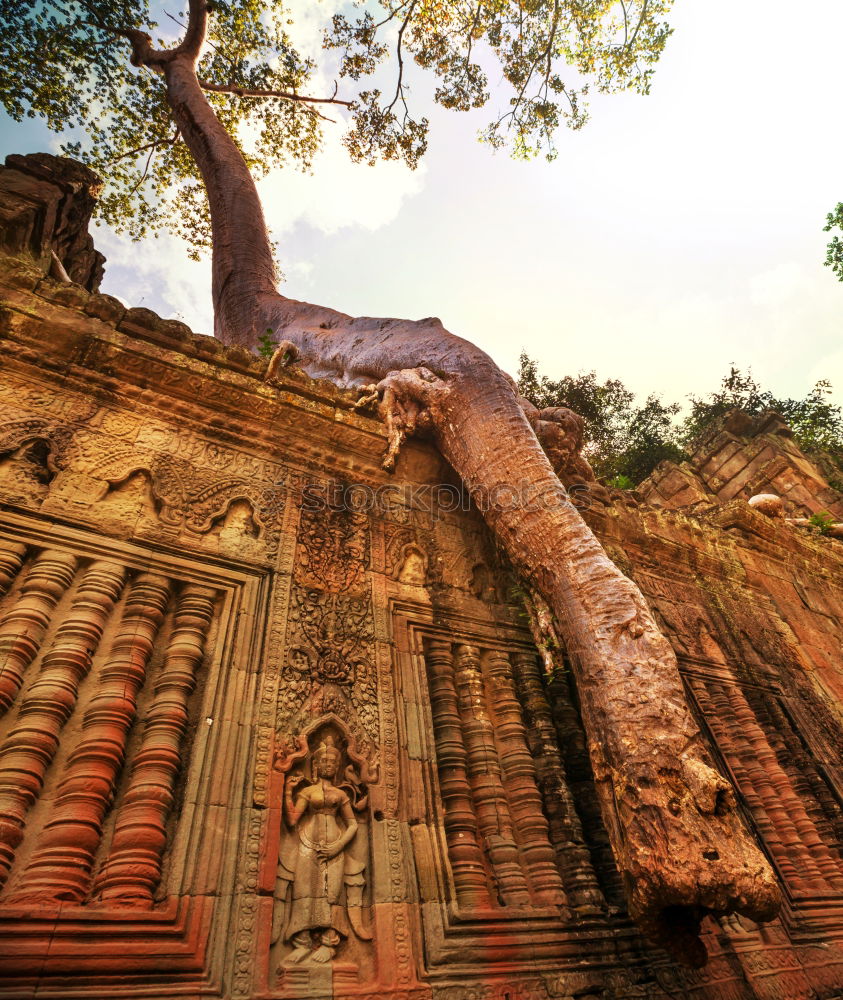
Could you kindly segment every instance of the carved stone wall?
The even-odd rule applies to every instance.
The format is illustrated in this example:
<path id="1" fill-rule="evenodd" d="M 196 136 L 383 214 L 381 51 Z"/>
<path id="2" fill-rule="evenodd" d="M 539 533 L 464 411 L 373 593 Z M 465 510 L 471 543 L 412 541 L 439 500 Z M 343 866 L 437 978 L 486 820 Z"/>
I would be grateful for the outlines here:
<path id="1" fill-rule="evenodd" d="M 38 262 L 45 274 L 60 268 L 71 280 L 91 291 L 97 291 L 103 274 L 104 256 L 95 249 L 88 228 L 94 206 L 101 187 L 101 180 L 93 171 L 77 161 L 44 153 L 8 156 L 0 170 L 0 246 L 5 253 L 25 252 Z"/>
<path id="2" fill-rule="evenodd" d="M 819 537 L 712 493 L 691 513 L 620 496 L 585 512 L 612 557 L 645 593 L 676 650 L 693 708 L 784 888 L 782 917 L 761 928 L 737 919 L 707 922 L 708 966 L 682 970 L 644 940 L 629 920 L 596 802 L 586 742 L 563 649 L 545 661 L 535 649 L 517 586 L 438 455 L 424 444 L 409 442 L 393 478 L 380 470 L 384 428 L 352 407 L 355 398 L 289 369 L 280 393 L 263 385 L 263 361 L 76 285 L 55 283 L 22 257 L 0 261 L 3 420 L 0 441 L 0 997 L 417 998 L 421 1000 L 832 999 L 843 994 L 843 674 L 841 670 L 841 541 Z"/>

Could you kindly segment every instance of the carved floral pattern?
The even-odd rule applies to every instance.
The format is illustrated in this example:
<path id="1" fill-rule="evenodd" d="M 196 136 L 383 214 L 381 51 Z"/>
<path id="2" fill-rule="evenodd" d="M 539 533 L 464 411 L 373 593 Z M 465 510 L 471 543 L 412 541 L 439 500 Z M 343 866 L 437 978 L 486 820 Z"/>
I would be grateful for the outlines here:
<path id="1" fill-rule="evenodd" d="M 288 617 L 286 668 L 279 700 L 278 731 L 288 733 L 317 715 L 332 712 L 347 721 L 357 738 L 371 743 L 378 738 L 378 725 L 371 588 L 366 573 L 370 560 L 369 517 L 353 511 L 327 506 L 318 510 L 302 509 L 297 544 Z"/>

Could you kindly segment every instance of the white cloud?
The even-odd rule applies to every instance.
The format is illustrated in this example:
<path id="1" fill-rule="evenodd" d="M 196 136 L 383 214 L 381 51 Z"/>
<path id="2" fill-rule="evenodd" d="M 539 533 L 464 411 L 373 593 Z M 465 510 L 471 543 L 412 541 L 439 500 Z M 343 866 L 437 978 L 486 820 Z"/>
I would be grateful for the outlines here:
<path id="1" fill-rule="evenodd" d="M 300 224 L 311 225 L 324 234 L 332 234 L 346 227 L 355 226 L 372 232 L 393 221 L 398 215 L 406 199 L 420 193 L 424 185 L 424 166 L 412 172 L 399 162 L 378 163 L 375 167 L 352 163 L 337 136 L 328 134 L 323 151 L 316 158 L 312 175 L 291 169 L 273 171 L 258 184 L 268 225 L 274 237 L 288 233 Z"/>
<path id="2" fill-rule="evenodd" d="M 405 201 L 423 191 L 426 170 L 424 165 L 412 172 L 401 162 L 378 162 L 374 167 L 352 163 L 341 141 L 348 127 L 348 115 L 342 106 L 327 106 L 322 109 L 334 122 L 323 122 L 324 144 L 309 173 L 288 169 L 272 171 L 259 185 L 268 227 L 276 238 L 303 223 L 329 235 L 347 227 L 359 227 L 370 232 L 390 223 L 397 217 Z M 306 0 L 293 0 L 287 5 L 292 39 L 301 55 L 313 58 L 317 66 L 308 87 L 313 96 L 330 95 L 337 84 L 340 97 L 352 95 L 348 79 L 335 80 L 336 59 L 322 48 L 323 35 L 337 6 Z"/>
<path id="3" fill-rule="evenodd" d="M 274 171 L 257 185 L 272 238 L 279 242 L 282 267 L 288 280 L 305 287 L 311 286 L 315 263 L 293 248 L 293 231 L 300 226 L 310 226 L 326 235 L 354 228 L 371 232 L 396 220 L 406 200 L 423 190 L 423 167 L 414 173 L 397 163 L 378 164 L 375 168 L 353 165 L 338 142 L 331 141 L 319 157 L 313 175 L 290 169 Z M 148 307 L 168 318 L 177 318 L 189 324 L 196 332 L 209 333 L 214 329 L 210 290 L 210 260 L 190 261 L 184 242 L 168 234 L 134 243 L 102 226 L 95 233 L 96 245 L 107 258 L 106 275 L 103 290 L 133 305 Z"/>
<path id="4" fill-rule="evenodd" d="M 209 334 L 214 330 L 210 288 L 210 260 L 191 261 L 181 240 L 165 235 L 135 243 L 116 236 L 103 225 L 95 231 L 96 247 L 106 255 L 106 275 L 102 291 L 117 296 L 127 304 L 149 308 L 166 318 L 178 319 L 188 324 L 195 332 Z"/>
<path id="5" fill-rule="evenodd" d="M 776 308 L 810 290 L 812 282 L 805 266 L 793 261 L 782 261 L 774 267 L 756 275 L 750 280 L 748 289 L 750 301 L 755 305 L 768 308 Z"/>

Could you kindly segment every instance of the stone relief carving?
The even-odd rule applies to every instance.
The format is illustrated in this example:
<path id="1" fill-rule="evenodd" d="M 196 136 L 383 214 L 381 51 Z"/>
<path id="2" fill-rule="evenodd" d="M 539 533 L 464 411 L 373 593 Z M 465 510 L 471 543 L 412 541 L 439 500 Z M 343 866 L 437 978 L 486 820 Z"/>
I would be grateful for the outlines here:
<path id="1" fill-rule="evenodd" d="M 494 575 L 484 563 L 476 563 L 471 572 L 470 589 L 475 597 L 488 603 L 498 603 L 502 598 L 499 585 Z"/>
<path id="2" fill-rule="evenodd" d="M 14 451 L 24 444 L 39 440 L 48 444 L 51 452 L 51 471 L 55 472 L 61 464 L 61 460 L 72 436 L 72 429 L 67 425 L 42 417 L 22 415 L 19 419 L 12 419 L 5 423 L 0 434 L 0 454 Z"/>
<path id="3" fill-rule="evenodd" d="M 218 533 L 221 539 L 239 540 L 244 539 L 257 539 L 260 534 L 260 527 L 257 521 L 257 517 L 251 502 L 246 498 L 238 498 L 231 500 L 225 513 L 213 518 L 210 531 Z"/>
<path id="4" fill-rule="evenodd" d="M 348 729 L 334 715 L 319 719 L 297 738 L 297 747 L 280 755 L 275 765 L 284 775 L 281 832 L 274 907 L 272 940 L 287 949 L 280 967 L 331 962 L 351 935 L 364 942 L 373 938 L 364 916 L 364 894 L 368 881 L 369 855 L 367 811 L 369 770 L 365 759 L 356 752 Z"/>
<path id="5" fill-rule="evenodd" d="M 403 568 L 407 553 L 412 548 L 417 548 L 421 551 L 417 537 L 417 533 L 414 527 L 402 524 L 395 524 L 383 519 L 379 526 L 383 544 L 382 565 L 377 567 L 385 572 L 391 578 L 398 579 Z"/>
<path id="6" fill-rule="evenodd" d="M 418 545 L 411 543 L 404 546 L 401 553 L 401 560 L 398 575 L 398 582 L 415 585 L 423 585 L 427 578 L 427 558 L 422 550 Z"/>
<path id="7" fill-rule="evenodd" d="M 367 575 L 370 559 L 369 523 L 367 515 L 339 508 L 310 509 L 302 508 L 288 616 L 286 679 L 279 701 L 278 729 L 289 734 L 320 713 L 334 712 L 345 719 L 358 740 L 377 741 L 378 732 L 377 683 L 374 662 L 374 635 L 371 588 Z"/>
<path id="8" fill-rule="evenodd" d="M 49 486 L 61 467 L 63 454 L 71 435 L 70 428 L 39 417 L 26 417 L 8 421 L 0 432 L 0 496 L 7 500 L 28 505 L 39 506 L 48 492 Z"/>
<path id="9" fill-rule="evenodd" d="M 48 485 L 54 474 L 49 467 L 49 445 L 42 440 L 36 440 L 22 445 L 6 456 L 0 459 L 0 492 L 10 495 L 12 498 L 40 502 L 47 493 Z"/>
<path id="10" fill-rule="evenodd" d="M 97 505 L 99 514 L 109 526 L 124 523 L 127 527 L 156 524 L 159 519 L 159 511 L 153 496 L 151 478 L 145 470 L 140 469 L 131 473 L 122 481 L 112 484 Z"/>
<path id="11" fill-rule="evenodd" d="M 343 508 L 326 507 L 318 510 L 303 509 L 299 537 L 299 553 L 297 561 L 297 578 L 303 586 L 326 588 L 347 594 L 365 593 L 369 551 L 368 530 L 368 518 L 366 514 Z"/>
<path id="12" fill-rule="evenodd" d="M 75 425 L 13 409 L 21 416 L 8 422 L 0 433 L 0 493 L 31 504 L 40 504 L 49 490 L 51 505 L 70 504 L 75 512 L 94 503 L 113 527 L 130 526 L 145 531 L 160 529 L 205 536 L 221 526 L 230 530 L 216 532 L 223 545 L 237 533 L 229 523 L 231 510 L 246 502 L 251 508 L 251 524 L 243 522 L 244 538 L 261 539 L 268 559 L 276 557 L 280 541 L 280 526 L 289 491 L 279 480 L 278 471 L 261 462 L 254 471 L 240 454 L 215 446 L 213 468 L 203 468 L 178 455 L 162 452 L 132 439 L 143 427 L 136 415 L 102 409 L 84 424 Z M 241 467 L 247 474 L 257 470 L 263 474 L 259 480 L 240 474 Z"/>

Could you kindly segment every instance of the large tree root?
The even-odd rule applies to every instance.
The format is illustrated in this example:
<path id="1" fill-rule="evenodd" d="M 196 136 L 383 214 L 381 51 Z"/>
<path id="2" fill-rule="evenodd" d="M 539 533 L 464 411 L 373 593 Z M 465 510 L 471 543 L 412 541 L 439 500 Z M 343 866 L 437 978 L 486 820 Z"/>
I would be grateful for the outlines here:
<path id="1" fill-rule="evenodd" d="M 216 331 L 221 340 L 254 346 L 267 327 L 286 338 L 285 349 L 269 368 L 275 373 L 293 347 L 307 373 L 347 386 L 377 385 L 390 439 L 388 461 L 393 462 L 404 437 L 426 426 L 441 451 L 471 492 L 474 501 L 529 589 L 542 595 L 556 618 L 575 673 L 603 817 L 626 887 L 631 915 L 646 932 L 694 965 L 706 957 L 696 932 L 701 914 L 737 911 L 759 921 L 773 917 L 780 897 L 771 871 L 740 820 L 728 784 L 715 772 L 685 701 L 675 658 L 635 585 L 615 568 L 573 505 L 545 455 L 508 379 L 483 351 L 446 331 L 438 320 L 354 319 L 336 311 L 282 298 L 274 288 L 273 264 L 259 199 L 244 158 L 204 98 L 196 76 L 196 64 L 207 29 L 207 2 L 189 0 L 189 24 L 183 42 L 167 52 L 155 52 L 148 37 L 133 33 L 133 61 L 163 73 L 174 118 L 202 174 L 209 198 L 213 235 L 213 288 Z M 554 437 L 553 416 L 533 413 L 535 430 Z"/>
<path id="2" fill-rule="evenodd" d="M 404 438 L 425 427 L 466 485 L 481 513 L 530 590 L 541 595 L 555 616 L 574 669 L 602 813 L 627 893 L 630 913 L 645 932 L 688 962 L 699 964 L 706 956 L 696 931 L 703 913 L 739 912 L 758 921 L 772 918 L 780 898 L 771 870 L 741 823 L 727 782 L 714 770 L 684 698 L 676 660 L 635 585 L 616 569 L 572 504 L 535 436 L 534 427 L 546 440 L 557 464 L 567 461 L 557 414 L 533 412 L 529 423 L 510 380 L 482 350 L 445 330 L 439 320 L 354 319 L 334 310 L 285 299 L 275 291 L 271 255 L 258 196 L 245 161 L 202 94 L 194 69 L 208 25 L 205 0 L 189 0 L 190 22 L 183 43 L 165 53 L 152 51 L 150 40 L 136 32 L 133 60 L 163 73 L 174 118 L 201 171 L 208 193 L 213 231 L 213 288 L 216 331 L 221 340 L 254 346 L 268 328 L 287 338 L 270 366 L 270 377 L 297 352 L 305 371 L 348 387 L 375 384 L 389 433 L 388 463 L 393 463 Z"/>
<path id="3" fill-rule="evenodd" d="M 427 361 L 425 366 L 390 371 L 377 383 L 380 413 L 388 428 L 389 444 L 385 465 L 391 469 L 404 438 L 423 428 L 431 433 L 442 453 L 465 482 L 477 506 L 528 587 L 547 603 L 546 618 L 556 622 L 570 657 L 580 699 L 602 814 L 625 886 L 630 914 L 646 934 L 689 965 L 703 965 L 707 956 L 698 932 L 704 915 L 739 912 L 759 922 L 773 918 L 781 900 L 772 871 L 740 819 L 731 785 L 714 768 L 702 737 L 688 709 L 673 650 L 659 630 L 638 588 L 615 567 L 573 505 L 538 444 L 508 378 L 487 364 L 470 364 L 467 373 L 448 371 Z M 306 360 L 307 336 L 296 341 Z"/>

